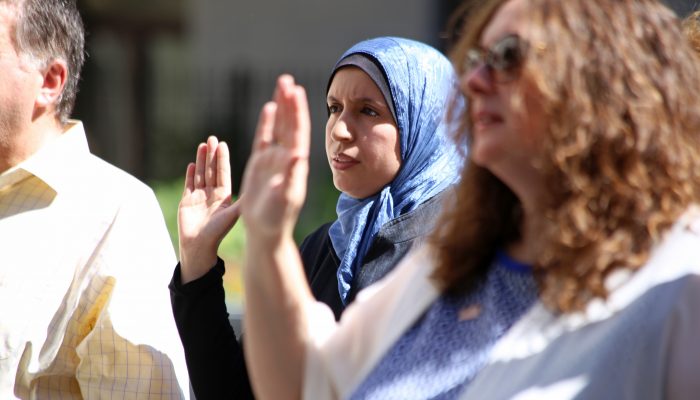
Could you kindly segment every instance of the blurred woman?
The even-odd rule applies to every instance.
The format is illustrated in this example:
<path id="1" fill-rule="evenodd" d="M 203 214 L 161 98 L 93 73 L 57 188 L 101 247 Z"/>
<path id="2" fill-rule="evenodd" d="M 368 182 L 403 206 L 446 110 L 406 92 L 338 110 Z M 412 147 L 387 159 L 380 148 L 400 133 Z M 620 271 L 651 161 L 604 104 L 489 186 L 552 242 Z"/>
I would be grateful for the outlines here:
<path id="1" fill-rule="evenodd" d="M 401 38 L 383 37 L 361 42 L 349 49 L 335 65 L 328 82 L 327 99 L 326 152 L 336 188 L 341 191 L 337 206 L 338 219 L 321 227 L 303 241 L 300 252 L 313 297 L 331 307 L 336 319 L 359 291 L 387 274 L 414 244 L 422 241 L 432 229 L 445 197 L 449 197 L 449 187 L 457 180 L 463 157 L 448 136 L 444 115 L 445 106 L 457 96 L 457 80 L 450 62 L 438 51 L 422 43 Z M 173 310 L 184 346 L 193 389 L 198 398 L 251 397 L 241 350 L 227 318 L 221 277 L 224 271 L 223 261 L 215 257 L 219 242 L 238 217 L 238 204 L 231 205 L 228 151 L 225 144 L 212 139 L 199 146 L 196 163 L 188 166 L 186 186 L 179 212 L 180 244 L 180 264 L 176 269 L 171 285 Z M 281 309 L 264 317 L 276 319 Z"/>
<path id="2" fill-rule="evenodd" d="M 700 330 L 700 314 L 692 308 L 700 302 L 700 149 L 699 67 L 673 13 L 654 0 L 495 0 L 482 2 L 469 17 L 454 56 L 469 105 L 461 135 L 470 141 L 469 165 L 465 166 L 454 206 L 445 212 L 429 245 L 412 253 L 380 283 L 364 291 L 336 324 L 328 309 L 312 300 L 291 234 L 305 193 L 309 131 L 304 91 L 289 77 L 280 78 L 274 103 L 263 108 L 256 147 L 245 171 L 242 210 L 247 232 L 246 295 L 247 355 L 255 387 L 264 398 L 453 398 L 466 386 L 468 398 L 683 398 L 700 394 L 700 347 L 695 342 Z M 539 300 L 504 337 L 500 335 L 529 307 L 529 297 L 539 292 Z M 538 291 L 514 271 L 527 271 L 534 267 Z M 265 318 L 276 311 L 279 318 Z"/>
<path id="3" fill-rule="evenodd" d="M 610 0 L 594 1 L 516 0 L 489 2 L 478 16 L 470 20 L 455 58 L 467 61 L 460 65 L 461 87 L 470 99 L 469 123 L 473 128 L 472 160 L 483 165 L 518 194 L 517 184 L 506 181 L 511 176 L 521 182 L 522 177 L 502 172 L 507 160 L 524 151 L 512 145 L 523 139 L 533 144 L 530 164 L 541 189 L 538 211 L 542 221 L 537 238 L 530 246 L 541 293 L 540 300 L 495 347 L 487 367 L 468 388 L 467 399 L 499 398 L 672 399 L 696 398 L 699 392 L 700 348 L 696 342 L 700 332 L 700 214 L 700 108 L 697 101 L 700 88 L 700 63 L 679 28 L 677 16 L 656 0 Z M 437 275 L 446 283 L 460 279 L 447 266 L 462 264 L 460 257 L 467 258 L 458 236 L 461 229 L 456 224 L 443 237 L 443 266 Z M 492 58 L 505 41 L 514 41 L 523 56 L 517 75 L 500 73 Z M 513 97 L 514 89 L 517 109 L 529 111 L 499 137 L 492 121 L 508 120 Z M 536 136 L 526 136 L 522 126 L 539 126 Z"/>

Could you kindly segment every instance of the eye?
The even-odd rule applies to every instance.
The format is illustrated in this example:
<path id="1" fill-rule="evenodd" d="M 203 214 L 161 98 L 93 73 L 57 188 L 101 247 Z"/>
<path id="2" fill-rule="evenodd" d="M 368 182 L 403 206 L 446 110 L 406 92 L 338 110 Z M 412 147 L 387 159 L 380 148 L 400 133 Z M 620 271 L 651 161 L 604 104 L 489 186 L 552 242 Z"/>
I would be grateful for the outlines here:
<path id="1" fill-rule="evenodd" d="M 327 106 L 328 112 L 330 114 L 332 114 L 338 112 L 340 109 L 341 108 L 337 105 L 333 104 Z"/>
<path id="2" fill-rule="evenodd" d="M 469 49 L 465 57 L 464 70 L 467 71 L 471 71 L 477 68 L 483 61 L 483 52 L 479 49 Z"/>
<path id="3" fill-rule="evenodd" d="M 523 56 L 522 45 L 520 39 L 516 36 L 510 36 L 505 38 L 500 42 L 494 46 L 489 55 L 490 63 L 494 69 L 502 71 L 509 71 L 517 68 L 522 64 Z"/>
<path id="4" fill-rule="evenodd" d="M 379 116 L 379 114 L 374 110 L 368 107 L 363 107 L 361 111 L 364 114 L 373 117 Z"/>

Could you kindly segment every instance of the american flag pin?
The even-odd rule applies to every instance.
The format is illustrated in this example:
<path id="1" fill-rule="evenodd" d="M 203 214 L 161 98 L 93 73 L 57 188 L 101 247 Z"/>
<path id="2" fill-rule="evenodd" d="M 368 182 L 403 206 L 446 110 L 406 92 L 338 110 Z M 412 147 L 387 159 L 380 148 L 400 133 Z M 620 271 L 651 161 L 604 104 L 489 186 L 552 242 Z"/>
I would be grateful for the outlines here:
<path id="1" fill-rule="evenodd" d="M 458 317 L 459 321 L 463 321 L 475 319 L 480 315 L 481 311 L 481 306 L 477 304 L 475 304 L 462 308 L 458 313 Z"/>

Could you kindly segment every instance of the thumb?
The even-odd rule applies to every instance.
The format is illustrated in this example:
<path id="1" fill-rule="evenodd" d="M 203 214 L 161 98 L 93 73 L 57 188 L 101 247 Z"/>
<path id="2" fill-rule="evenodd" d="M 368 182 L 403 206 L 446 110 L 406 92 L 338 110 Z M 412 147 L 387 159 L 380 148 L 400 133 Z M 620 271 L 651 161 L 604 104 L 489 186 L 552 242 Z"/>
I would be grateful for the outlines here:
<path id="1" fill-rule="evenodd" d="M 237 222 L 241 214 L 241 197 L 233 203 L 229 205 L 225 206 L 222 205 L 223 208 L 220 212 L 220 217 L 223 224 L 224 232 L 230 231 Z M 229 202 L 224 202 L 225 205 Z"/>

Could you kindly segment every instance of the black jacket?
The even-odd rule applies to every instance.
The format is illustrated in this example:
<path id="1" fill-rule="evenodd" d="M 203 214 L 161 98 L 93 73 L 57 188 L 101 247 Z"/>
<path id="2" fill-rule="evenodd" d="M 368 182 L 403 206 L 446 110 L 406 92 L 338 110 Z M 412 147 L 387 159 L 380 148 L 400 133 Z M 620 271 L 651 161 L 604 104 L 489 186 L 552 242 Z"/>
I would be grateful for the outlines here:
<path id="1" fill-rule="evenodd" d="M 241 346 L 229 322 L 225 304 L 222 278 L 224 271 L 224 263 L 220 258 L 215 267 L 202 277 L 185 285 L 181 285 L 179 263 L 176 268 L 170 285 L 171 301 L 176 323 L 184 348 L 191 384 L 198 400 L 217 399 L 253 399 Z M 416 209 L 389 222 L 381 228 L 370 247 L 354 280 L 348 299 L 352 302 L 358 291 L 384 277 L 415 244 L 424 240 L 431 231 L 440 212 L 443 199 L 453 191 L 450 189 L 424 203 Z M 312 292 L 316 299 L 328 305 L 338 320 L 344 308 L 339 295 L 336 274 L 339 262 L 328 235 L 329 223 L 324 225 L 305 238 L 300 248 L 301 257 Z"/>

